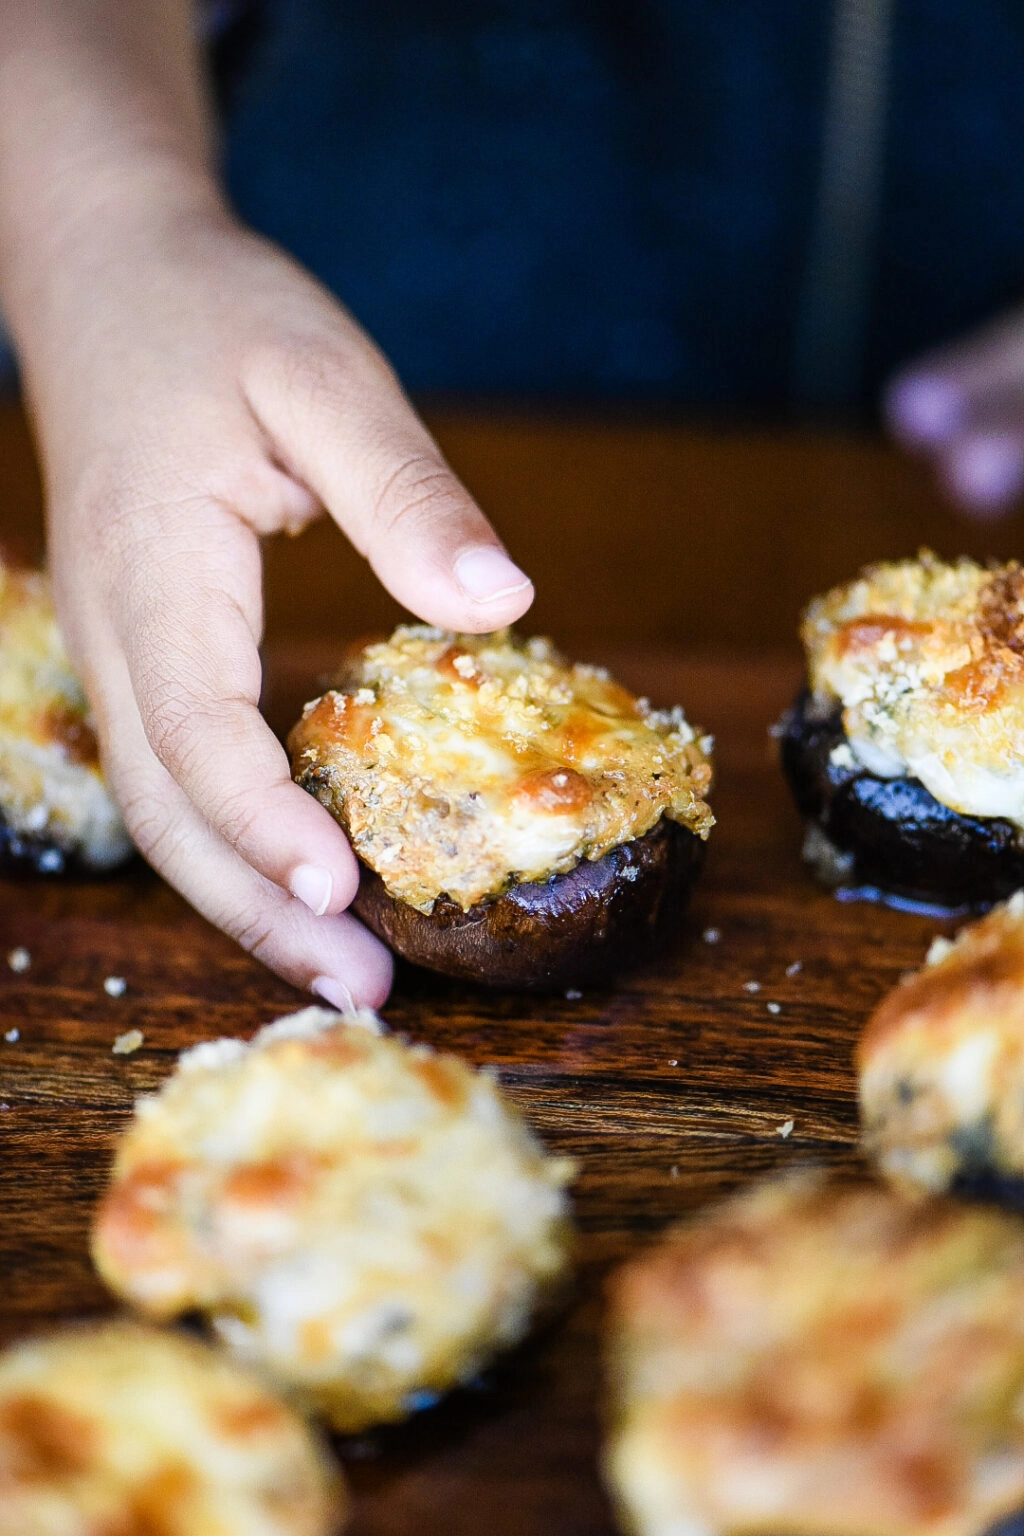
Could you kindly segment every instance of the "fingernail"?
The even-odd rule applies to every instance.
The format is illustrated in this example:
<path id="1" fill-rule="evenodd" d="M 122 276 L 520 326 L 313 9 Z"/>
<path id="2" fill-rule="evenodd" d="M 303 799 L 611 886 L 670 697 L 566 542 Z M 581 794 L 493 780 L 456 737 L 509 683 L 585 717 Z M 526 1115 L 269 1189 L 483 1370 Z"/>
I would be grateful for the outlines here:
<path id="1" fill-rule="evenodd" d="M 950 479 L 955 493 L 981 510 L 998 509 L 1014 498 L 1020 492 L 1024 476 L 1024 445 L 1014 439 L 993 436 L 967 439 L 952 456 L 949 467 Z"/>
<path id="2" fill-rule="evenodd" d="M 477 602 L 490 603 L 524 590 L 530 586 L 530 580 L 509 558 L 502 550 L 492 546 L 479 546 L 465 551 L 456 560 L 454 570 L 458 582 L 464 594 Z"/>
<path id="3" fill-rule="evenodd" d="M 317 917 L 325 913 L 330 902 L 333 891 L 333 878 L 329 871 L 321 867 L 305 864 L 301 864 L 294 869 L 289 880 L 289 889 L 292 895 L 308 907 Z"/>
<path id="4" fill-rule="evenodd" d="M 314 979 L 310 986 L 310 991 L 330 1006 L 342 1013 L 355 1013 L 354 1001 L 347 987 L 341 982 L 331 977 L 321 976 Z"/>
<path id="5" fill-rule="evenodd" d="M 888 410 L 894 428 L 913 441 L 924 445 L 944 442 L 959 426 L 963 419 L 964 405 L 962 391 L 949 380 L 920 376 L 901 380 L 889 389 Z"/>

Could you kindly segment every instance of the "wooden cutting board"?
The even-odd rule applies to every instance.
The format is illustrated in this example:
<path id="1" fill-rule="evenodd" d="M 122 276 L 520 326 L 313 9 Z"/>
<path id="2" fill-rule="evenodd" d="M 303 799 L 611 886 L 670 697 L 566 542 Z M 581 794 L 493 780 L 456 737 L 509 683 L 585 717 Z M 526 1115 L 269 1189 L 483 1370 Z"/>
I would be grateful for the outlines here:
<path id="1" fill-rule="evenodd" d="M 841 904 L 814 885 L 799 861 L 801 829 L 779 775 L 768 728 L 795 691 L 800 669 L 791 658 L 643 656 L 616 657 L 621 678 L 660 703 L 678 702 L 717 737 L 716 826 L 703 875 L 684 926 L 666 950 L 611 987 L 577 997 L 521 998 L 401 970 L 385 1016 L 400 1031 L 498 1070 L 503 1083 L 550 1147 L 578 1159 L 579 1280 L 569 1311 L 481 1383 L 401 1428 L 340 1447 L 356 1496 L 354 1536 L 604 1536 L 615 1529 L 598 1474 L 600 1395 L 599 1334 L 602 1279 L 611 1265 L 642 1248 L 667 1224 L 757 1174 L 807 1160 L 840 1166 L 855 1162 L 856 1112 L 851 1050 L 866 1014 L 903 971 L 919 964 L 939 923 L 864 905 Z M 243 955 L 141 865 L 105 883 L 0 885 L 0 1328 L 7 1339 L 108 1306 L 86 1252 L 88 1221 L 134 1095 L 160 1083 L 182 1047 L 218 1035 L 244 1035 L 307 1000 Z M 292 645 L 269 656 L 266 712 L 284 730 L 333 658 L 326 648 Z M 143 1031 L 144 1046 L 129 1057 L 111 1054 L 114 1038 L 133 1027 Z M 32 964 L 19 974 L 4 959 L 17 946 L 28 950 Z M 125 979 L 122 997 L 104 991 L 108 976 Z"/>

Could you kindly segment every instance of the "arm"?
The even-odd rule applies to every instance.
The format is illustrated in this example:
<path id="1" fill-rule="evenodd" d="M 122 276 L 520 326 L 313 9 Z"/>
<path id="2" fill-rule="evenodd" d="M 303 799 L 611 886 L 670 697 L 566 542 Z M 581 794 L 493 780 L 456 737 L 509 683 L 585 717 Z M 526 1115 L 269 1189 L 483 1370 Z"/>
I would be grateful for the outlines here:
<path id="1" fill-rule="evenodd" d="M 336 1001 L 380 1002 L 388 990 L 391 961 L 376 940 L 344 912 L 358 883 L 355 860 L 333 818 L 290 780 L 285 754 L 258 714 L 261 613 L 259 535 L 300 527 L 326 507 L 397 599 L 429 622 L 477 632 L 509 623 L 527 609 L 533 592 L 418 420 L 383 358 L 340 306 L 285 255 L 238 225 L 226 207 L 211 170 L 210 132 L 187 0 L 4 0 L 0 10 L 0 292 L 18 347 L 40 445 L 47 490 L 50 555 L 60 616 L 96 713 L 105 766 L 135 839 L 154 866 L 207 916 L 288 980 Z"/>

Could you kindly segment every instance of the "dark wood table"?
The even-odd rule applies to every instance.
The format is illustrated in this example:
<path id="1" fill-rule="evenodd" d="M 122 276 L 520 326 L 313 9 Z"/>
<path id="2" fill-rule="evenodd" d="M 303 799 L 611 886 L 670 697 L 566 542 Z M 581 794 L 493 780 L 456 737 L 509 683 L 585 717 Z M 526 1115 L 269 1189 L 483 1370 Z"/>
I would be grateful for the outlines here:
<path id="1" fill-rule="evenodd" d="M 802 832 L 776 768 L 768 727 L 792 694 L 800 669 L 792 656 L 687 657 L 632 653 L 616 658 L 622 679 L 663 703 L 679 701 L 718 738 L 717 816 L 704 875 L 677 943 L 612 987 L 572 999 L 493 994 L 407 970 L 400 973 L 385 1016 L 396 1029 L 499 1069 L 502 1081 L 551 1148 L 578 1159 L 579 1279 L 568 1314 L 494 1371 L 490 1380 L 395 1431 L 343 1448 L 356 1502 L 352 1531 L 359 1536 L 602 1536 L 614 1528 L 598 1476 L 600 1296 L 608 1268 L 652 1239 L 665 1225 L 755 1175 L 800 1161 L 847 1165 L 855 1160 L 856 1114 L 851 1049 L 866 1014 L 903 971 L 919 963 L 937 922 L 863 905 L 841 904 L 813 884 L 798 859 Z M 107 1306 L 85 1252 L 89 1218 L 134 1095 L 161 1082 L 182 1046 L 221 1034 L 244 1035 L 305 1001 L 214 931 L 144 867 L 96 884 L 0 884 L 0 1036 L 17 1029 L 17 1041 L 0 1040 L 0 1323 L 7 1338 Z M 266 713 L 285 729 L 330 651 L 291 643 L 269 656 Z M 112 1055 L 114 1037 L 133 1026 L 144 1032 L 144 1047 L 129 1057 Z M 18 945 L 31 952 L 31 967 L 19 975 L 3 960 Z M 124 996 L 108 997 L 102 984 L 112 974 L 126 979 Z"/>

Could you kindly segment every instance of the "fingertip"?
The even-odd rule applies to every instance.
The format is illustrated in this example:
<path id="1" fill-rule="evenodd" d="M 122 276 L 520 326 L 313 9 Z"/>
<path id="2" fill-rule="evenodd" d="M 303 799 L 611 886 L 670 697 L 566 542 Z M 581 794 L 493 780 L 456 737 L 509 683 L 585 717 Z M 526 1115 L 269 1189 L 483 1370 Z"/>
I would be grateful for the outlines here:
<path id="1" fill-rule="evenodd" d="M 943 480 L 949 494 L 965 510 L 979 517 L 997 517 L 1008 511 L 1024 487 L 1024 440 L 1005 434 L 971 435 L 960 442 L 946 455 L 943 466 Z"/>
<path id="2" fill-rule="evenodd" d="M 453 572 L 464 607 L 464 616 L 458 627 L 475 632 L 496 629 L 513 622 L 529 609 L 534 599 L 534 588 L 530 579 L 498 545 L 476 545 L 462 551 L 453 563 Z"/>
<path id="3" fill-rule="evenodd" d="M 343 956 L 334 957 L 342 960 L 342 967 L 330 965 L 328 956 L 324 956 L 324 970 L 310 981 L 309 990 L 322 1001 L 342 1012 L 349 1012 L 358 1007 L 381 1008 L 391 991 L 394 963 L 391 953 L 369 930 L 350 920 L 345 920 Z"/>
<path id="4" fill-rule="evenodd" d="M 501 629 L 518 621 L 531 608 L 535 595 L 533 584 L 528 582 L 526 586 L 498 601 L 488 604 L 478 603 L 467 609 L 457 625 L 450 626 L 468 633 L 485 633 Z"/>
<path id="5" fill-rule="evenodd" d="M 954 380 L 934 374 L 911 373 L 900 376 L 890 383 L 884 394 L 884 410 L 892 433 L 911 447 L 928 447 L 947 442 L 962 424 L 965 408 L 963 391 Z"/>

